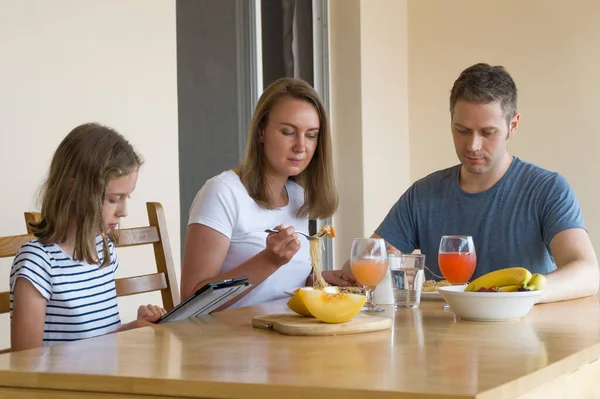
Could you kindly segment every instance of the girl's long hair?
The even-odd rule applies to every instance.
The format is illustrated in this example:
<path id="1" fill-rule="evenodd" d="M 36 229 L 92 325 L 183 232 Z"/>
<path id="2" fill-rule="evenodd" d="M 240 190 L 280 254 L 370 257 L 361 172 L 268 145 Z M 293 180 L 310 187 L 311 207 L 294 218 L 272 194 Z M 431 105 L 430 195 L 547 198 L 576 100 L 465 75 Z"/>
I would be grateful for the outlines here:
<path id="1" fill-rule="evenodd" d="M 68 231 L 71 224 L 75 227 L 75 246 L 73 256 L 74 260 L 83 261 L 92 264 L 99 262 L 99 255 L 96 246 L 96 236 L 100 233 L 103 238 L 103 251 L 102 268 L 110 263 L 110 254 L 108 246 L 108 238 L 104 231 L 103 214 L 103 206 L 107 184 L 112 179 L 127 175 L 139 169 L 143 162 L 127 140 L 113 129 L 94 123 L 88 123 L 76 127 L 65 137 L 58 147 L 52 159 L 47 179 L 42 187 L 41 202 L 41 220 L 31 224 L 32 231 L 42 244 L 50 244 L 64 242 L 67 238 Z"/>

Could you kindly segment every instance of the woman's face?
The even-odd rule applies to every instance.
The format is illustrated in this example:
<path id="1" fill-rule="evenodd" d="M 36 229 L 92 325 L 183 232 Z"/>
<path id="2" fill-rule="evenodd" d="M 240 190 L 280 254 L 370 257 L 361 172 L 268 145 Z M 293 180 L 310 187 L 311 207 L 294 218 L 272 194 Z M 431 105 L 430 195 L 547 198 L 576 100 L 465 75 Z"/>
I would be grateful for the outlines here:
<path id="1" fill-rule="evenodd" d="M 283 98 L 274 105 L 268 116 L 268 123 L 259 134 L 259 140 L 263 145 L 266 162 L 267 173 L 274 176 L 288 177 L 300 174 L 309 164 L 317 147 L 320 124 L 319 115 L 315 106 L 305 101 L 292 98 Z"/>

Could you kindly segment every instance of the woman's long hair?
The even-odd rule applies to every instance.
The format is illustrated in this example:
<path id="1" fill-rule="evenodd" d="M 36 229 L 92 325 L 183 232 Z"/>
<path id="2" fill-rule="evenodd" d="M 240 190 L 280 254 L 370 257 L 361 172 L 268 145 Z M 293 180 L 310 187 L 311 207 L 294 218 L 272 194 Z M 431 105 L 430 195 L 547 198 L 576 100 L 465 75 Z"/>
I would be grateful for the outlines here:
<path id="1" fill-rule="evenodd" d="M 283 99 L 288 98 L 304 101 L 314 106 L 319 116 L 320 126 L 317 146 L 312 159 L 306 168 L 299 175 L 289 177 L 305 189 L 305 203 L 298 209 L 297 217 L 308 217 L 312 219 L 331 217 L 337 208 L 338 198 L 333 175 L 333 169 L 331 135 L 329 121 L 325 108 L 317 92 L 309 84 L 302 80 L 291 78 L 281 78 L 267 87 L 260 98 L 254 112 L 249 130 L 244 160 L 239 169 L 240 178 L 251 197 L 262 207 L 268 209 L 276 208 L 271 199 L 265 175 L 265 159 L 263 146 L 259 141 L 259 132 L 266 127 L 270 113 L 275 105 Z"/>

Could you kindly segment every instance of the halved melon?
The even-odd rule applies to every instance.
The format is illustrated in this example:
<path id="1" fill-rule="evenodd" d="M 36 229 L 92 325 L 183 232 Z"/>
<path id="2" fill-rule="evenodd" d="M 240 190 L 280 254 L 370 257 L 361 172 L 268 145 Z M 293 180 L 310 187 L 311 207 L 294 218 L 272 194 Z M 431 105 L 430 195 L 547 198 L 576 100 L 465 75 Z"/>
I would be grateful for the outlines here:
<path id="1" fill-rule="evenodd" d="M 315 290 L 311 288 L 301 288 L 302 293 L 300 294 L 305 306 L 309 313 L 319 320 L 326 323 L 342 323 L 348 321 L 360 311 L 366 301 L 366 296 L 362 295 L 344 293 L 340 293 L 337 287 L 328 287 L 323 290 Z"/>
<path id="2" fill-rule="evenodd" d="M 303 289 L 298 289 L 295 293 L 290 299 L 287 304 L 290 309 L 295 312 L 301 315 L 305 316 L 314 317 L 309 311 L 306 307 L 304 300 L 304 290 L 314 290 L 310 287 L 307 287 Z"/>

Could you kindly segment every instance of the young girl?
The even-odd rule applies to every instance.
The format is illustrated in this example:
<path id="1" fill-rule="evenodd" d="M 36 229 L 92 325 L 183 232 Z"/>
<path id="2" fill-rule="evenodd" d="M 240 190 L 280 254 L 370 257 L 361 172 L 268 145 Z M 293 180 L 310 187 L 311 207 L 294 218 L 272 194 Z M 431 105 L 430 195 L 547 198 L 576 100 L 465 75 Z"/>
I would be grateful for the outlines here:
<path id="1" fill-rule="evenodd" d="M 282 78 L 267 87 L 258 102 L 251 122 L 244 161 L 238 168 L 226 171 L 208 180 L 197 195 L 191 207 L 182 268 L 181 290 L 182 298 L 192 295 L 195 290 L 208 282 L 238 276 L 248 276 L 253 287 L 244 298 L 238 297 L 234 307 L 251 305 L 287 296 L 284 292 L 310 283 L 311 266 L 308 241 L 295 232 L 300 231 L 308 233 L 308 218 L 327 218 L 335 212 L 338 200 L 333 177 L 329 123 L 324 105 L 315 90 L 307 83 L 299 79 Z M 324 272 L 323 277 L 329 283 L 335 285 L 349 285 L 355 282 L 351 273 L 337 270 Z M 279 233 L 265 233 L 265 229 L 274 229 Z"/>
<path id="2" fill-rule="evenodd" d="M 88 338 L 142 326 L 156 321 L 166 311 L 154 305 L 142 306 L 138 309 L 138 320 L 121 326 L 118 309 L 114 276 L 119 264 L 113 242 L 120 219 L 127 216 L 127 199 L 134 190 L 142 161 L 128 142 L 114 130 L 91 122 L 77 127 L 69 133 L 56 150 L 51 163 L 48 178 L 43 187 L 41 220 L 32 226 L 36 239 L 23 245 L 14 260 L 10 275 L 11 309 L 11 350 L 19 350 Z"/>

